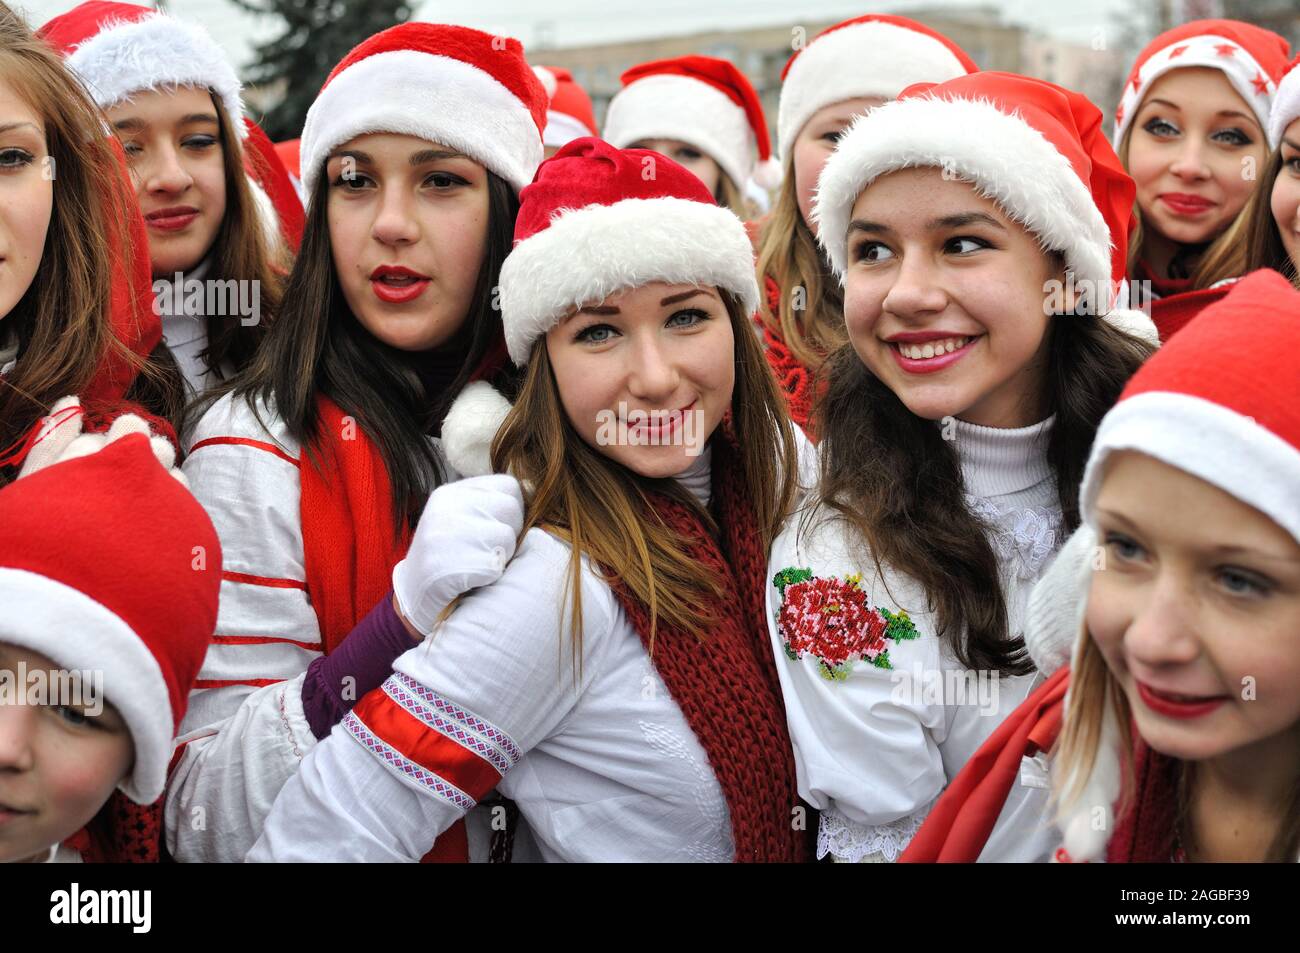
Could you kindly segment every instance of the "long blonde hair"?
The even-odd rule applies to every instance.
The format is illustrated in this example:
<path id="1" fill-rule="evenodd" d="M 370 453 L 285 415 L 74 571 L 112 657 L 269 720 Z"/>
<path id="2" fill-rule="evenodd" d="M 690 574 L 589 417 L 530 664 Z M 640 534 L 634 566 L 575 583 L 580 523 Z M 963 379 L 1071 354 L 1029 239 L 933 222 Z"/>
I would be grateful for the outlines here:
<path id="1" fill-rule="evenodd" d="M 784 177 L 775 203 L 760 236 L 756 265 L 761 289 L 766 277 L 771 277 L 780 289 L 781 295 L 776 312 L 772 311 L 766 293 L 760 296 L 760 315 L 765 324 L 783 340 L 797 360 L 812 371 L 818 371 L 828 355 L 847 340 L 844 329 L 842 289 L 824 260 L 812 232 L 799 210 L 792 155 L 786 159 Z"/>
<path id="2" fill-rule="evenodd" d="M 519 396 L 492 443 L 491 457 L 494 472 L 510 472 L 531 487 L 523 532 L 537 525 L 565 539 L 572 547 L 568 584 L 575 665 L 581 654 L 582 607 L 580 577 L 582 556 L 617 575 L 624 586 L 649 609 L 651 651 L 657 626 L 661 624 L 703 639 L 714 622 L 705 608 L 724 590 L 724 582 L 693 561 L 687 552 L 691 541 L 656 518 L 646 496 L 650 492 L 661 492 L 698 508 L 693 498 L 671 480 L 644 479 L 595 450 L 580 437 L 566 418 L 543 337 L 534 344 Z M 735 340 L 735 378 L 730 423 L 759 534 L 766 549 L 779 531 L 795 496 L 796 448 L 793 429 L 746 314 L 732 295 L 722 292 Z"/>

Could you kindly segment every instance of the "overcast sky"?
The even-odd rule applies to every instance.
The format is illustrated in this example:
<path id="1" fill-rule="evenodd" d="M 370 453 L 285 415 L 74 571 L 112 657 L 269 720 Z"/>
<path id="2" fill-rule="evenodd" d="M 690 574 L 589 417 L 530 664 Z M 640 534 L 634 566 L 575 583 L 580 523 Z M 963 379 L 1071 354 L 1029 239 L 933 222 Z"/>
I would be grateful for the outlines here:
<path id="1" fill-rule="evenodd" d="M 1088 43 L 1096 30 L 1111 26 L 1110 12 L 1131 4 L 1134 0 L 1071 0 L 1068 5 L 1055 0 L 939 0 L 897 0 L 872 4 L 839 0 L 637 0 L 479 0 L 456 2 L 434 0 L 420 4 L 416 18 L 471 26 L 520 38 L 527 48 L 537 44 L 539 37 L 548 37 L 553 46 L 571 46 L 735 27 L 847 18 L 869 11 L 903 13 L 916 8 L 997 6 L 1006 21 L 1022 23 L 1035 30 L 1082 43 Z M 241 67 L 249 60 L 254 43 L 278 34 L 280 20 L 244 15 L 230 0 L 170 0 L 168 7 L 173 14 L 202 22 Z M 76 5 L 76 0 L 17 0 L 10 4 L 23 10 L 34 27 Z"/>

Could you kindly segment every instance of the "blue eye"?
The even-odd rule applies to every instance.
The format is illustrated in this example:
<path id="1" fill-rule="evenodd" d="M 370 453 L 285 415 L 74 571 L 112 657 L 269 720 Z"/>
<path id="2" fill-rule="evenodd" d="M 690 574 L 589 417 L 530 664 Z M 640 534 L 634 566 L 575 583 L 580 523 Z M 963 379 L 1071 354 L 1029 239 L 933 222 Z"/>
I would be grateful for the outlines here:
<path id="1" fill-rule="evenodd" d="M 54 710 L 62 719 L 70 724 L 78 727 L 85 726 L 91 726 L 95 723 L 82 710 L 68 706 L 54 706 Z"/>
<path id="2" fill-rule="evenodd" d="M 669 327 L 693 327 L 709 319 L 709 315 L 701 310 L 695 309 L 689 309 L 674 313 L 669 319 L 667 323 Z M 678 318 L 688 319 L 679 323 Z"/>
<path id="3" fill-rule="evenodd" d="M 1213 140 L 1234 146 L 1241 146 L 1253 144 L 1253 140 L 1243 131 L 1237 128 L 1231 128 L 1218 131 L 1211 136 Z"/>
<path id="4" fill-rule="evenodd" d="M 219 140 L 215 137 L 210 135 L 196 135 L 185 138 L 182 142 L 183 145 L 195 151 L 200 151 L 205 150 L 217 144 Z"/>
<path id="5" fill-rule="evenodd" d="M 1106 535 L 1105 540 L 1107 548 L 1119 559 L 1124 562 L 1131 562 L 1140 558 L 1144 553 L 1142 547 L 1129 537 L 1119 533 L 1111 532 Z"/>
<path id="6" fill-rule="evenodd" d="M 586 327 L 576 334 L 574 340 L 578 342 L 596 344 L 605 343 L 611 339 L 616 330 L 608 324 L 597 324 Z"/>
<path id="7" fill-rule="evenodd" d="M 1165 119 L 1159 118 L 1153 118 L 1143 125 L 1143 129 L 1149 133 L 1158 137 L 1165 138 L 1171 137 L 1180 134 L 1180 130 L 1174 125 Z"/>
<path id="8" fill-rule="evenodd" d="M 1225 590 L 1234 595 L 1249 596 L 1263 596 L 1268 594 L 1272 588 L 1271 582 L 1258 574 L 1231 567 L 1223 567 L 1219 570 L 1218 577 Z"/>

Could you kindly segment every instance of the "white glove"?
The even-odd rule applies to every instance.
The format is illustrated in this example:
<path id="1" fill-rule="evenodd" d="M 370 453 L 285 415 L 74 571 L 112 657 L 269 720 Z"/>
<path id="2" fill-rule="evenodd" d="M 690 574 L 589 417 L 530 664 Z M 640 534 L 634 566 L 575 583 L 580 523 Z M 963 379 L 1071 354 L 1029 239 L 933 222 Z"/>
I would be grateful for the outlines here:
<path id="1" fill-rule="evenodd" d="M 1098 543 L 1097 536 L 1087 524 L 1083 524 L 1071 535 L 1046 571 L 1033 587 L 1028 602 L 1024 632 L 1027 650 L 1040 672 L 1048 676 L 1070 661 L 1073 650 L 1082 633 L 1087 601 Z"/>
<path id="2" fill-rule="evenodd" d="M 519 480 L 509 475 L 499 474 L 470 478 L 443 485 L 430 495 L 405 558 L 394 567 L 393 584 L 399 611 L 411 626 L 426 635 L 432 631 L 439 615 L 452 600 L 471 589 L 490 584 L 499 578 L 514 554 L 523 525 L 525 509 Z"/>
<path id="3" fill-rule="evenodd" d="M 149 438 L 151 447 L 160 464 L 183 485 L 188 488 L 188 482 L 175 463 L 175 449 L 167 438 L 153 435 L 147 422 L 136 414 L 123 414 L 114 420 L 107 431 L 102 433 L 83 433 L 83 412 L 80 408 L 77 396 L 68 396 L 55 403 L 47 416 L 42 419 L 39 433 L 20 470 L 19 477 L 27 476 L 56 463 L 92 454 L 124 436 L 139 433 Z"/>

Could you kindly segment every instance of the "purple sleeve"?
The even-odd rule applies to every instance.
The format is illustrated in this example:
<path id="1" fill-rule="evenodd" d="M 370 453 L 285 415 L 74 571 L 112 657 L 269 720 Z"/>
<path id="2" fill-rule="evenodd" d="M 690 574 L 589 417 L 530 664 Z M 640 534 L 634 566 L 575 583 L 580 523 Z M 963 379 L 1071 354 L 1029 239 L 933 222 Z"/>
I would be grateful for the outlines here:
<path id="1" fill-rule="evenodd" d="M 381 685 L 391 673 L 393 661 L 416 643 L 394 609 L 390 592 L 362 619 L 333 652 L 312 661 L 307 670 L 302 691 L 302 704 L 307 721 L 317 739 L 325 738 L 362 696 Z"/>

